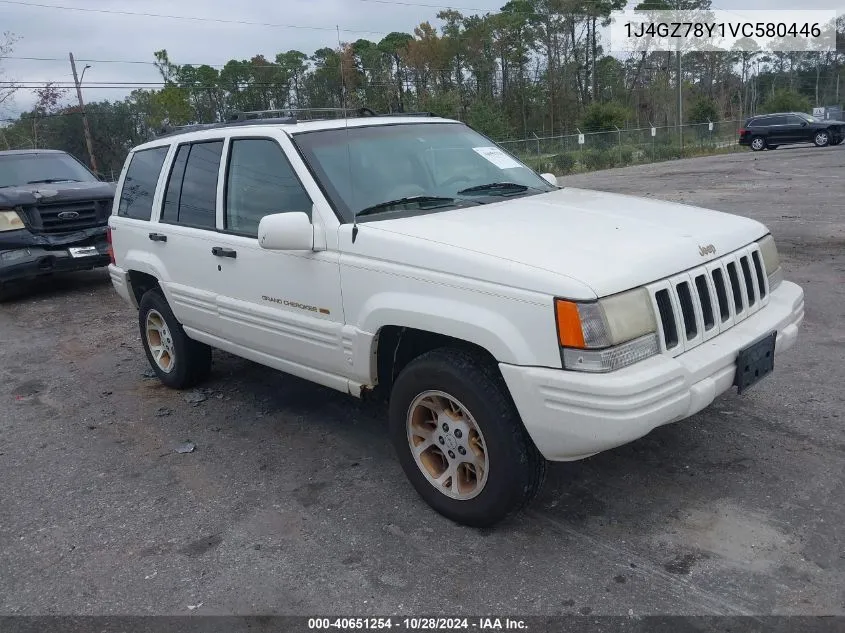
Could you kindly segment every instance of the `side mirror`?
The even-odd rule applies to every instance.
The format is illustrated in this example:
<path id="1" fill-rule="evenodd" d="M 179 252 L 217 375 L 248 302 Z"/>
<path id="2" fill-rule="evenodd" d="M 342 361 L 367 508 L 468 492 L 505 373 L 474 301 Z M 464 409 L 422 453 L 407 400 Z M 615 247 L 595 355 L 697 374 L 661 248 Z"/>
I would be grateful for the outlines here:
<path id="1" fill-rule="evenodd" d="M 314 244 L 314 228 L 307 214 L 303 212 L 288 212 L 268 215 L 261 219 L 258 229 L 258 242 L 261 247 L 268 250 L 313 250 Z"/>
<path id="2" fill-rule="evenodd" d="M 557 178 L 554 174 L 550 173 L 544 173 L 540 176 L 550 184 L 558 187 Z"/>

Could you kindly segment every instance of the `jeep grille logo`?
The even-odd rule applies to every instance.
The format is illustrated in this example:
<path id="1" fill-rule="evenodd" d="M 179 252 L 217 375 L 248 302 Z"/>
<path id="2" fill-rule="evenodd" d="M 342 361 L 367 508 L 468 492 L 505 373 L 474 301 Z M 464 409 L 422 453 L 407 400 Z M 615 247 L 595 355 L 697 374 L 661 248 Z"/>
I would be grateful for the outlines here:
<path id="1" fill-rule="evenodd" d="M 59 213 L 57 217 L 62 220 L 71 220 L 79 218 L 79 213 L 74 211 L 66 211 Z"/>
<path id="2" fill-rule="evenodd" d="M 709 245 L 699 247 L 699 251 L 701 256 L 705 256 L 709 254 L 716 255 L 716 248 L 711 244 L 707 244 Z"/>

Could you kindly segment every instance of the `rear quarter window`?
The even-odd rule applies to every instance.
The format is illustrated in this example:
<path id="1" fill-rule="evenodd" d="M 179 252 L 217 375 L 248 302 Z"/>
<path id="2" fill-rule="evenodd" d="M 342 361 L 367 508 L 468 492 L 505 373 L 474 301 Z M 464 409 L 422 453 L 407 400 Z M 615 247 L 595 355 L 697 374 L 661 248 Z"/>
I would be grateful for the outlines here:
<path id="1" fill-rule="evenodd" d="M 162 146 L 138 151 L 133 154 L 122 188 L 118 208 L 118 216 L 148 221 L 151 220 L 153 200 L 162 166 L 169 150 L 169 146 Z"/>

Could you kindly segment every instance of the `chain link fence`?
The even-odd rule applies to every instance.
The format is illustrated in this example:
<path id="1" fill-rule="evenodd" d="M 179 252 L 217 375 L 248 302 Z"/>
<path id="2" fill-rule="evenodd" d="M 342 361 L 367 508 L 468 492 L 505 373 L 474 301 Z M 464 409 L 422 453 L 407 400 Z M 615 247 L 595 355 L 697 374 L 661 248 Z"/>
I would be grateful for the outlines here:
<path id="1" fill-rule="evenodd" d="M 552 172 L 559 175 L 680 158 L 735 151 L 739 150 L 738 133 L 742 122 L 738 120 L 721 121 L 677 126 L 619 129 L 612 131 L 580 133 L 548 137 L 535 136 L 530 138 L 497 142 L 501 147 L 516 155 L 538 172 Z"/>

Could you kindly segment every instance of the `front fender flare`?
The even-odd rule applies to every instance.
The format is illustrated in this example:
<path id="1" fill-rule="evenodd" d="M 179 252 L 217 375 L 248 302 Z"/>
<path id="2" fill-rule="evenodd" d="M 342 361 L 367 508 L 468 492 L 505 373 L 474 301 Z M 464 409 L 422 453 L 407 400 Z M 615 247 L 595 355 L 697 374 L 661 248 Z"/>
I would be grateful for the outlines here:
<path id="1" fill-rule="evenodd" d="M 514 364 L 538 364 L 534 353 L 520 328 L 503 314 L 480 304 L 458 301 L 452 299 L 399 292 L 374 294 L 363 306 L 357 327 L 366 332 L 376 334 L 382 327 L 389 326 L 407 327 L 452 337 L 477 345 L 486 350 L 499 362 Z M 550 328 L 550 338 L 554 339 L 554 329 Z"/>

